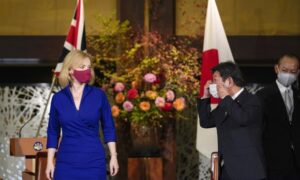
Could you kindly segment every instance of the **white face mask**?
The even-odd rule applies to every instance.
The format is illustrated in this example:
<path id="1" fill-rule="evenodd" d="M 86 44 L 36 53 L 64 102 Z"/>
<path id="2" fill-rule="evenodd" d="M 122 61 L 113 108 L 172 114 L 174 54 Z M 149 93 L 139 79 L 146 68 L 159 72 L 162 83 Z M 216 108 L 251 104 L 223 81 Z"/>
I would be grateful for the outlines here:
<path id="1" fill-rule="evenodd" d="M 283 72 L 279 72 L 277 76 L 278 81 L 283 85 L 287 87 L 293 84 L 297 79 L 297 75 L 295 74 L 287 73 Z"/>
<path id="2" fill-rule="evenodd" d="M 217 85 L 215 84 L 210 84 L 209 87 L 209 93 L 215 98 L 219 98 L 218 92 L 217 89 Z"/>

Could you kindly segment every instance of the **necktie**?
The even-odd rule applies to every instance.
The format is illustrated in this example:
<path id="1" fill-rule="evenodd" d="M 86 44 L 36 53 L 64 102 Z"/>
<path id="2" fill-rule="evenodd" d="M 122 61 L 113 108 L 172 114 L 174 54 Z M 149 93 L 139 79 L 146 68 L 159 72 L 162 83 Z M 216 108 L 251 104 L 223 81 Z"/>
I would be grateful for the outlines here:
<path id="1" fill-rule="evenodd" d="M 287 111 L 289 118 L 290 123 L 292 121 L 293 107 L 292 92 L 290 89 L 286 89 L 285 94 L 285 102 Z"/>

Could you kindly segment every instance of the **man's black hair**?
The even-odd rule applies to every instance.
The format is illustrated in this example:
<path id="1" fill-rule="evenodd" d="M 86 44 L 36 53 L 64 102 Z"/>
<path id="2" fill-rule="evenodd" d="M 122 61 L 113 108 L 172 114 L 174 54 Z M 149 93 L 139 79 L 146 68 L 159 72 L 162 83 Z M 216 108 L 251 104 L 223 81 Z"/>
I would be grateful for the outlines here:
<path id="1" fill-rule="evenodd" d="M 277 62 L 278 66 L 280 64 L 282 59 L 285 57 L 292 58 L 292 59 L 296 59 L 298 62 L 299 65 L 300 63 L 300 59 L 296 54 L 290 53 L 286 53 L 282 55 L 281 55 Z"/>
<path id="2" fill-rule="evenodd" d="M 212 72 L 215 73 L 215 72 L 219 72 L 222 79 L 224 82 L 227 78 L 231 77 L 236 85 L 240 87 L 243 87 L 245 84 L 245 82 L 242 76 L 242 74 L 239 68 L 235 63 L 231 62 L 224 62 L 219 64 L 213 68 L 212 67 Z"/>

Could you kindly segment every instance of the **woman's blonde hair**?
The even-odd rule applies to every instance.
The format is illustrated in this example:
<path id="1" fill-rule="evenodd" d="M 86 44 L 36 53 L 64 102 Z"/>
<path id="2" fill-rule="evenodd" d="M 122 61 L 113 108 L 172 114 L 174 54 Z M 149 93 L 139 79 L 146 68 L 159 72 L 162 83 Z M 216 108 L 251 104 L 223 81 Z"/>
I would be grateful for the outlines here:
<path id="1" fill-rule="evenodd" d="M 80 66 L 81 65 L 81 61 L 86 58 L 89 58 L 92 63 L 92 56 L 89 54 L 85 52 L 77 50 L 73 50 L 69 52 L 65 58 L 63 64 L 62 69 L 58 78 L 59 82 L 59 84 L 63 87 L 65 87 L 71 83 L 72 83 L 72 78 L 70 77 L 69 70 L 73 69 L 71 68 L 76 68 Z M 89 83 L 89 84 L 93 84 L 93 83 L 95 79 L 95 74 L 93 68 L 91 68 L 91 79 Z"/>

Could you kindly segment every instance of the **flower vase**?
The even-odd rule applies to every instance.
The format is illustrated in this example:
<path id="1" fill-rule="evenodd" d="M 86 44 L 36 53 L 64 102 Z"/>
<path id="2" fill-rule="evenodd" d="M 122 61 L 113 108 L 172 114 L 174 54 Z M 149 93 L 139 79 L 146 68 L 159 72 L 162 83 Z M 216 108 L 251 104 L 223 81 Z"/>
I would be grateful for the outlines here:
<path id="1" fill-rule="evenodd" d="M 163 160 L 163 179 L 172 180 L 176 180 L 176 170 L 176 119 L 170 118 L 166 118 L 166 119 L 162 121 L 161 125 L 162 125 L 161 145 L 161 156 Z"/>
<path id="2" fill-rule="evenodd" d="M 127 160 L 128 155 L 128 151 L 130 150 L 130 127 L 130 123 L 126 121 L 119 119 L 115 122 L 117 136 L 118 138 L 117 144 L 118 160 L 119 166 L 123 168 L 123 169 L 127 169 L 128 163 L 128 158 Z M 123 180 L 123 177 L 127 177 L 127 171 L 125 170 L 123 171 L 118 171 L 120 172 L 116 175 L 116 179 Z"/>
<path id="3" fill-rule="evenodd" d="M 159 157 L 160 155 L 160 127 L 153 125 L 149 123 L 141 123 L 131 122 L 130 126 L 130 130 L 131 142 L 132 145 L 129 152 L 129 156 L 134 157 Z"/>

